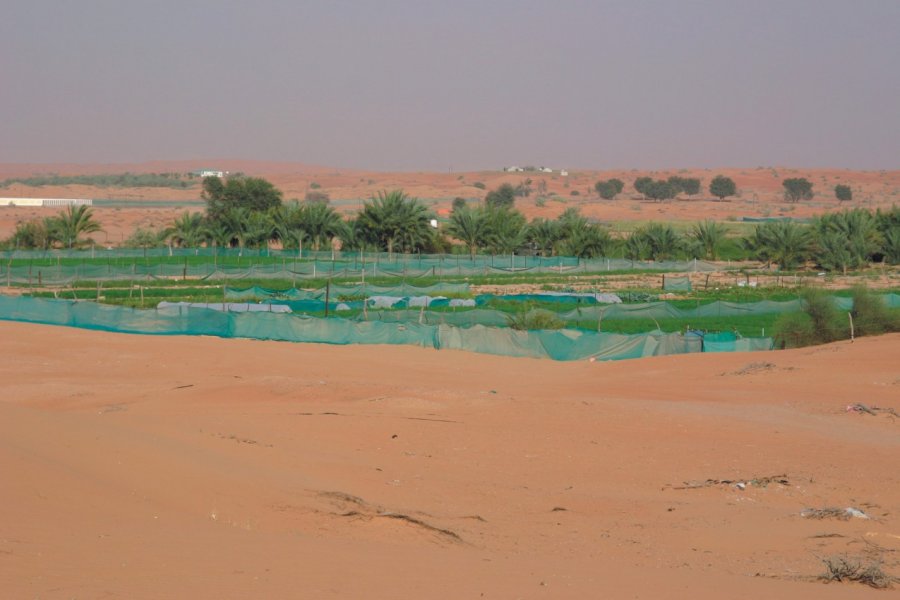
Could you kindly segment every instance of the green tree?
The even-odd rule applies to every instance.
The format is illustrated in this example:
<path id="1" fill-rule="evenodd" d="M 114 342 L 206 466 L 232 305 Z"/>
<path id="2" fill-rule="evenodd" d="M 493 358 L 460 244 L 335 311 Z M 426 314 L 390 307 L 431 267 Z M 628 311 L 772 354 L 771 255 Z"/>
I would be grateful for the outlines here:
<path id="1" fill-rule="evenodd" d="M 651 177 L 646 176 L 642 176 L 637 178 L 634 182 L 633 186 L 635 190 L 643 196 L 647 196 L 647 187 L 652 184 L 653 180 Z"/>
<path id="2" fill-rule="evenodd" d="M 690 237 L 698 250 L 697 254 L 701 257 L 708 260 L 718 260 L 719 249 L 724 242 L 728 232 L 728 228 L 717 222 L 710 220 L 705 220 L 694 225 L 690 233 Z"/>
<path id="3" fill-rule="evenodd" d="M 526 240 L 532 245 L 539 255 L 544 256 L 553 256 L 556 245 L 562 239 L 562 232 L 559 222 L 541 218 L 537 218 L 528 224 L 526 231 Z"/>
<path id="4" fill-rule="evenodd" d="M 222 234 L 223 246 L 230 247 L 236 244 L 239 249 L 241 256 L 247 243 L 249 230 L 248 225 L 250 210 L 244 207 L 240 207 L 234 206 L 227 209 L 220 214 L 219 218 L 212 222 L 213 224 L 221 227 L 221 231 L 216 230 L 215 235 Z"/>
<path id="5" fill-rule="evenodd" d="M 641 230 L 635 230 L 626 240 L 624 246 L 624 253 L 626 258 L 632 261 L 632 267 L 635 261 L 641 261 L 649 258 L 651 250 L 647 239 Z"/>
<path id="6" fill-rule="evenodd" d="M 784 188 L 784 196 L 787 201 L 796 202 L 813 198 L 813 187 L 811 182 L 804 178 L 788 178 L 783 180 L 782 184 Z"/>
<path id="7" fill-rule="evenodd" d="M 610 179 L 606 180 L 597 181 L 594 186 L 596 191 L 601 198 L 609 200 L 612 199 L 624 190 L 624 183 L 618 179 Z"/>
<path id="8" fill-rule="evenodd" d="M 212 222 L 220 219 L 227 210 L 234 208 L 242 208 L 251 211 L 259 211 L 264 212 L 282 205 L 282 192 L 265 179 L 259 178 L 233 176 L 224 181 L 217 177 L 208 177 L 203 179 L 203 197 L 207 204 L 207 216 Z"/>
<path id="9" fill-rule="evenodd" d="M 206 224 L 204 217 L 199 213 L 191 213 L 185 210 L 180 217 L 176 218 L 172 226 L 167 232 L 169 237 L 174 244 L 183 248 L 198 248 L 208 239 Z"/>
<path id="10" fill-rule="evenodd" d="M 324 244 L 330 244 L 335 238 L 340 236 L 345 230 L 343 219 L 330 205 L 319 202 L 308 202 L 300 205 L 296 221 L 297 226 L 304 234 L 303 238 L 308 238 L 311 242 L 314 251 L 319 251 Z"/>
<path id="11" fill-rule="evenodd" d="M 852 200 L 852 190 L 849 185 L 837 184 L 834 189 L 836 199 L 842 202 Z"/>
<path id="12" fill-rule="evenodd" d="M 700 189 L 700 179 L 696 178 L 685 178 L 678 176 L 672 176 L 668 178 L 668 183 L 674 187 L 677 191 L 677 193 L 684 193 L 688 195 L 695 195 L 699 193 Z"/>
<path id="13" fill-rule="evenodd" d="M 485 205 L 491 208 L 498 209 L 508 209 L 514 206 L 516 194 L 516 189 L 511 184 L 505 183 L 494 190 L 492 190 L 485 196 Z"/>
<path id="14" fill-rule="evenodd" d="M 647 255 L 652 259 L 656 261 L 673 259 L 672 258 L 683 249 L 684 243 L 680 235 L 667 223 L 651 223 L 638 229 L 633 235 L 643 239 L 645 245 L 648 250 Z"/>
<path id="15" fill-rule="evenodd" d="M 722 175 L 718 175 L 710 182 L 709 193 L 716 197 L 721 201 L 728 197 L 736 195 L 736 187 L 735 182 L 730 178 Z"/>
<path id="16" fill-rule="evenodd" d="M 644 185 L 643 194 L 657 202 L 674 198 L 677 195 L 678 189 L 673 185 L 667 181 L 663 180 L 654 180 Z"/>
<path id="17" fill-rule="evenodd" d="M 565 210 L 558 219 L 560 231 L 560 241 L 558 245 L 559 252 L 564 255 L 585 258 L 603 256 L 608 256 L 611 252 L 615 243 L 608 230 L 599 224 L 589 222 L 587 218 L 580 214 L 577 208 L 572 207 Z"/>
<path id="18" fill-rule="evenodd" d="M 7 241 L 5 245 L 13 249 L 48 249 L 54 241 L 51 232 L 52 224 L 48 225 L 49 218 L 41 220 L 35 219 L 16 223 L 15 231 Z"/>
<path id="19" fill-rule="evenodd" d="M 774 221 L 758 225 L 750 236 L 743 240 L 742 244 L 747 251 L 758 260 L 778 264 L 780 270 L 791 270 L 807 260 L 811 254 L 813 240 L 812 231 L 809 227 L 786 221 Z"/>
<path id="20" fill-rule="evenodd" d="M 130 248 L 142 248 L 145 259 L 147 255 L 147 249 L 152 248 L 164 247 L 168 238 L 170 233 L 168 229 L 155 229 L 151 227 L 146 228 L 138 227 L 124 242 L 124 246 Z"/>
<path id="21" fill-rule="evenodd" d="M 269 242 L 276 237 L 276 231 L 274 219 L 271 212 L 253 211 L 248 211 L 245 217 L 244 238 L 244 242 L 247 247 L 254 248 L 259 248 L 268 247 Z"/>
<path id="22" fill-rule="evenodd" d="M 418 200 L 411 198 L 401 190 L 383 191 L 366 203 L 356 220 L 357 231 L 365 240 L 386 251 L 392 258 L 395 247 L 407 252 L 412 252 L 423 247 L 430 236 L 429 214 L 425 208 Z"/>
<path id="23" fill-rule="evenodd" d="M 624 189 L 624 185 L 625 185 L 623 181 L 617 178 L 612 178 L 607 181 L 615 186 L 617 194 L 621 193 Z"/>
<path id="24" fill-rule="evenodd" d="M 69 206 L 55 217 L 51 217 L 47 222 L 51 237 L 59 241 L 65 248 L 72 248 L 79 243 L 81 235 L 102 231 L 100 224 L 94 220 L 92 211 L 87 205 Z"/>
<path id="25" fill-rule="evenodd" d="M 876 217 L 869 211 L 862 209 L 857 209 L 824 215 L 814 219 L 813 224 L 816 234 L 816 256 L 818 264 L 827 270 L 839 270 L 846 273 L 848 269 L 862 268 L 882 247 L 883 237 L 879 230 Z"/>
<path id="26" fill-rule="evenodd" d="M 490 229 L 490 223 L 487 209 L 480 207 L 472 207 L 465 206 L 456 209 L 451 213 L 448 228 L 449 234 L 466 245 L 472 259 L 488 238 Z"/>
<path id="27" fill-rule="evenodd" d="M 900 264 L 900 206 L 893 205 L 890 209 L 882 210 L 881 208 L 877 209 L 875 215 L 877 226 L 883 238 L 883 242 L 880 251 L 883 260 L 893 264 Z"/>
<path id="28" fill-rule="evenodd" d="M 213 222 L 207 221 L 205 226 L 208 242 L 214 247 L 229 247 L 233 239 L 229 227 L 222 221 Z"/>
<path id="29" fill-rule="evenodd" d="M 505 208 L 488 210 L 489 217 L 489 246 L 492 252 L 499 254 L 508 254 L 512 255 L 525 243 L 526 218 L 518 211 Z"/>

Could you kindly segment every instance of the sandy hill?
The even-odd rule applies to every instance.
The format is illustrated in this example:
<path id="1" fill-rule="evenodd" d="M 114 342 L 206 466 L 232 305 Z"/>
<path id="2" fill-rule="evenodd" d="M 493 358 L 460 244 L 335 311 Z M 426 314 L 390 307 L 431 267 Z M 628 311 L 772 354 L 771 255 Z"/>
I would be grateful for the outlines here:
<path id="1" fill-rule="evenodd" d="M 872 598 L 874 591 L 857 584 L 821 584 L 814 578 L 825 570 L 820 558 L 847 555 L 900 575 L 900 439 L 896 417 L 847 411 L 854 402 L 900 411 L 900 335 L 800 350 L 753 354 L 689 355 L 613 363 L 559 363 L 403 347 L 345 347 L 205 338 L 134 336 L 0 321 L 0 470 L 3 474 L 0 581 L 3 597 L 330 598 Z M 854 507 L 870 518 L 805 519 L 805 508 Z"/>

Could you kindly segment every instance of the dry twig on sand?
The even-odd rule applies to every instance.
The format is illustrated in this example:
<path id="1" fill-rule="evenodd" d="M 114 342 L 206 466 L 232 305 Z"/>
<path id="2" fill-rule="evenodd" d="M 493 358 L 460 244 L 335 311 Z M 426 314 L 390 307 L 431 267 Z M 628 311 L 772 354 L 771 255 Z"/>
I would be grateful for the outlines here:
<path id="1" fill-rule="evenodd" d="M 844 556 L 833 556 L 819 559 L 825 564 L 826 571 L 818 577 L 826 583 L 834 581 L 841 582 L 846 581 L 860 583 L 878 589 L 888 589 L 899 579 L 883 571 L 881 562 L 868 562 L 864 564 L 862 561 Z"/>
<path id="2" fill-rule="evenodd" d="M 722 485 L 727 486 L 734 486 L 743 489 L 749 486 L 764 488 L 773 483 L 786 486 L 790 484 L 786 474 L 777 475 L 753 478 L 748 480 L 712 479 L 708 479 L 704 481 L 684 481 L 682 486 L 672 486 L 672 488 L 677 490 L 696 489 L 718 486 Z"/>

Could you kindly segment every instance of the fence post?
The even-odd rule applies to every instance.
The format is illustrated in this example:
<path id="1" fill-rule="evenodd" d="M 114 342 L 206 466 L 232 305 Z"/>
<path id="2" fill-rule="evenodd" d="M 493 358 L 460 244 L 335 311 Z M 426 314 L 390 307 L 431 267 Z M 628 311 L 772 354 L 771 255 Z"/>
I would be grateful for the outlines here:
<path id="1" fill-rule="evenodd" d="M 325 309 L 325 318 L 328 318 L 329 314 L 330 287 L 330 277 L 326 282 L 326 286 Z"/>

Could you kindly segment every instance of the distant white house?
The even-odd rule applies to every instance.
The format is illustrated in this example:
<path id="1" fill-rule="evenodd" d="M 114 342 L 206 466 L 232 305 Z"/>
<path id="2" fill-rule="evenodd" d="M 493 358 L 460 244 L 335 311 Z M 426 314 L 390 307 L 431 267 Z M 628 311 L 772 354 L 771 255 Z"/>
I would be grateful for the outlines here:
<path id="1" fill-rule="evenodd" d="M 544 167 L 539 167 L 538 171 L 539 170 L 541 172 L 548 173 L 552 173 L 553 171 L 553 169 L 552 168 Z"/>
<path id="2" fill-rule="evenodd" d="M 92 205 L 92 199 L 73 199 L 51 198 L 0 198 L 0 206 L 13 207 L 47 207 Z"/>
<path id="3" fill-rule="evenodd" d="M 560 175 L 563 177 L 567 177 L 568 175 L 569 174 L 567 170 L 563 169 L 560 170 Z"/>
<path id="4" fill-rule="evenodd" d="M 229 172 L 224 171 L 206 168 L 207 169 L 200 169 L 192 171 L 192 175 L 203 178 L 208 177 L 213 177 L 222 178 Z"/>
<path id="5" fill-rule="evenodd" d="M 524 172 L 524 168 L 516 166 L 511 166 L 504 168 L 505 173 L 506 172 Z"/>

